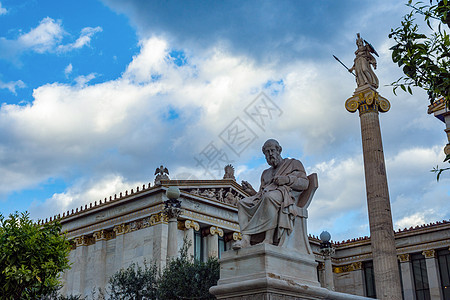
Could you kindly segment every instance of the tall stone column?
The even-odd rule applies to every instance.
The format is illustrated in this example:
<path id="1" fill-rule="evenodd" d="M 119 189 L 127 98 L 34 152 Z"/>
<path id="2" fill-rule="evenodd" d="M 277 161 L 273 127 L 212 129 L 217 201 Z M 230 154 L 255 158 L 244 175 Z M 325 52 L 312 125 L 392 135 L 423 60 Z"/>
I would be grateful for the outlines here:
<path id="1" fill-rule="evenodd" d="M 95 273 L 94 277 L 95 283 L 95 287 L 100 288 L 104 288 L 106 285 L 106 247 L 107 233 L 104 229 L 100 231 L 96 232 L 95 231 L 93 235 L 95 239 L 94 252 L 94 266 L 93 270 Z"/>
<path id="2" fill-rule="evenodd" d="M 207 249 L 208 257 L 214 257 L 218 258 L 219 251 L 218 246 L 218 240 L 219 236 L 223 238 L 223 230 L 220 228 L 215 226 L 211 226 L 208 233 L 207 238 Z"/>
<path id="3" fill-rule="evenodd" d="M 114 231 L 116 236 L 115 241 L 115 270 L 117 271 L 123 268 L 123 262 L 124 242 L 124 235 L 129 231 L 129 227 L 125 224 L 121 224 L 114 227 L 113 230 Z"/>
<path id="4" fill-rule="evenodd" d="M 398 256 L 400 263 L 400 269 L 402 276 L 404 299 L 414 299 L 415 295 L 414 282 L 412 268 L 411 269 L 410 255 L 408 254 L 402 254 Z"/>
<path id="5" fill-rule="evenodd" d="M 167 207 L 163 210 L 163 214 L 168 217 L 168 227 L 167 250 L 167 260 L 175 259 L 178 255 L 178 241 L 177 237 L 178 229 L 178 218 L 181 213 L 182 212 L 180 208 L 169 206 L 171 207 Z"/>
<path id="6" fill-rule="evenodd" d="M 179 223 L 179 228 L 184 230 L 184 237 L 187 243 L 191 244 L 190 245 L 187 252 L 188 256 L 188 258 L 194 257 L 194 230 L 199 232 L 200 228 L 200 227 L 198 223 L 194 221 L 190 220 L 185 220 L 185 221 L 180 224 Z"/>
<path id="7" fill-rule="evenodd" d="M 76 238 L 75 261 L 74 263 L 72 293 L 77 294 L 85 295 L 84 291 L 85 287 L 86 267 L 87 254 L 88 240 L 88 236 L 83 236 Z"/>
<path id="8" fill-rule="evenodd" d="M 439 300 L 443 299 L 443 297 L 440 285 L 440 279 L 437 262 L 435 255 L 435 250 L 426 250 L 422 253 L 425 257 L 426 264 L 430 295 L 432 300 Z"/>
<path id="9" fill-rule="evenodd" d="M 381 299 L 398 300 L 402 299 L 399 273 L 389 195 L 380 127 L 378 113 L 388 111 L 390 107 L 389 101 L 379 95 L 375 88 L 369 85 L 365 85 L 357 88 L 353 96 L 346 101 L 345 106 L 348 111 L 353 112 L 359 110 L 363 151 L 365 176 L 368 210 L 375 280 L 377 298 Z"/>

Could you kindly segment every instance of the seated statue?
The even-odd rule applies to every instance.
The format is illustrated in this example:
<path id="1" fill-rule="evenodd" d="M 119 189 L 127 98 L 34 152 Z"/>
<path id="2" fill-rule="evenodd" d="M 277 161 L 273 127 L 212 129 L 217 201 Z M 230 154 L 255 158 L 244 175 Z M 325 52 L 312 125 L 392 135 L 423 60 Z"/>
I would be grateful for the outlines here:
<path id="1" fill-rule="evenodd" d="M 282 148 L 277 141 L 273 139 L 269 139 L 263 145 L 262 150 L 268 163 L 271 168 L 264 170 L 261 176 L 261 186 L 257 193 L 248 182 L 242 180 L 242 186 L 247 193 L 251 196 L 238 201 L 238 219 L 242 236 L 242 240 L 237 242 L 233 245 L 233 249 L 239 249 L 260 242 L 271 244 L 279 245 L 282 236 L 290 235 L 294 227 L 294 223 L 295 219 L 299 213 L 299 208 L 296 201 L 300 193 L 308 188 L 309 180 L 302 164 L 299 160 L 286 158 L 284 160 L 281 156 Z"/>

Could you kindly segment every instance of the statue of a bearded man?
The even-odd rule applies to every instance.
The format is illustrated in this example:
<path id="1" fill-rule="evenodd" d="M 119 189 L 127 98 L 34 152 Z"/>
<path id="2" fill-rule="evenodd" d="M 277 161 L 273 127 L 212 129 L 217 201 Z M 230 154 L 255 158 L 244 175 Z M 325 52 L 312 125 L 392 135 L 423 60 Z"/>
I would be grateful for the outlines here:
<path id="1" fill-rule="evenodd" d="M 269 139 L 263 145 L 262 150 L 268 163 L 271 168 L 264 170 L 261 176 L 261 186 L 257 193 L 248 182 L 242 180 L 242 185 L 245 191 L 252 196 L 242 199 L 237 203 L 238 209 L 238 218 L 242 236 L 242 240 L 236 243 L 232 248 L 237 249 L 250 246 L 252 244 L 260 242 L 277 245 L 280 239 L 283 234 L 290 234 L 293 228 L 293 223 L 297 214 L 295 207 L 296 196 L 302 191 L 308 188 L 309 182 L 304 168 L 302 164 L 299 160 L 286 158 L 284 160 L 281 156 L 282 148 L 277 141 L 273 139 Z"/>

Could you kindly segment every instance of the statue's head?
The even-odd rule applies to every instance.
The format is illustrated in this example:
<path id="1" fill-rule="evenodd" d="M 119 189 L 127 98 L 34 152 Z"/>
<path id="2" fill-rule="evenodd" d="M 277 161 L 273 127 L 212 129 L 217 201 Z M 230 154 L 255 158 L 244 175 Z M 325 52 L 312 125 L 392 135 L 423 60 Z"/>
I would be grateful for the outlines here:
<path id="1" fill-rule="evenodd" d="M 262 150 L 266 158 L 267 163 L 271 166 L 275 167 L 280 163 L 282 159 L 281 154 L 282 148 L 279 144 L 275 139 L 270 139 L 266 141 L 262 147 Z"/>

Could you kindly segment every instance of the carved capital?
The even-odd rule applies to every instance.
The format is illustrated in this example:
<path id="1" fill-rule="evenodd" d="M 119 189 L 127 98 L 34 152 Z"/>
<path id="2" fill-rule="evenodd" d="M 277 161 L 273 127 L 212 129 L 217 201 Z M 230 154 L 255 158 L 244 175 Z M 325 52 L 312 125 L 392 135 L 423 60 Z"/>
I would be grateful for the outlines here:
<path id="1" fill-rule="evenodd" d="M 409 262 L 410 260 L 410 254 L 401 254 L 397 256 L 399 257 L 398 258 L 400 262 Z"/>
<path id="2" fill-rule="evenodd" d="M 83 246 L 87 246 L 93 244 L 93 238 L 84 235 L 76 238 L 75 239 L 75 243 L 76 247 Z"/>
<path id="3" fill-rule="evenodd" d="M 93 236 L 95 239 L 95 241 L 105 240 L 107 239 L 106 232 L 105 230 L 101 230 L 101 231 L 94 232 Z"/>
<path id="4" fill-rule="evenodd" d="M 181 209 L 176 207 L 170 206 L 165 208 L 164 208 L 162 212 L 163 217 L 166 217 L 167 219 L 167 220 L 179 218 L 178 217 L 181 215 L 182 211 Z"/>
<path id="5" fill-rule="evenodd" d="M 380 96 L 378 92 L 369 88 L 362 91 L 354 95 L 350 98 L 346 100 L 345 105 L 346 109 L 350 112 L 355 113 L 359 108 L 360 115 L 364 113 L 372 111 L 378 112 L 387 112 L 390 108 L 390 104 L 388 100 L 384 97 Z"/>
<path id="6" fill-rule="evenodd" d="M 212 235 L 217 234 L 221 237 L 223 237 L 224 233 L 222 229 L 218 227 L 214 226 L 211 226 L 209 229 L 209 233 Z"/>
<path id="7" fill-rule="evenodd" d="M 239 232 L 234 232 L 233 235 L 233 240 L 235 241 L 242 240 L 242 234 Z"/>
<path id="8" fill-rule="evenodd" d="M 424 250 L 422 253 L 422 255 L 426 256 L 424 257 L 427 258 L 434 258 L 435 256 L 435 250 Z"/>
<path id="9" fill-rule="evenodd" d="M 115 231 L 116 236 L 118 236 L 122 234 L 124 234 L 128 232 L 129 232 L 129 226 L 125 224 L 121 224 L 116 226 L 113 228 L 114 233 Z"/>
<path id="10" fill-rule="evenodd" d="M 195 231 L 199 231 L 200 229 L 199 223 L 196 222 L 192 220 L 185 220 L 178 223 L 178 228 L 181 230 L 194 229 Z"/>
<path id="11" fill-rule="evenodd" d="M 323 248 L 319 250 L 322 255 L 324 255 L 326 257 L 331 257 L 331 255 L 335 253 L 335 249 L 331 247 L 327 248 Z"/>

